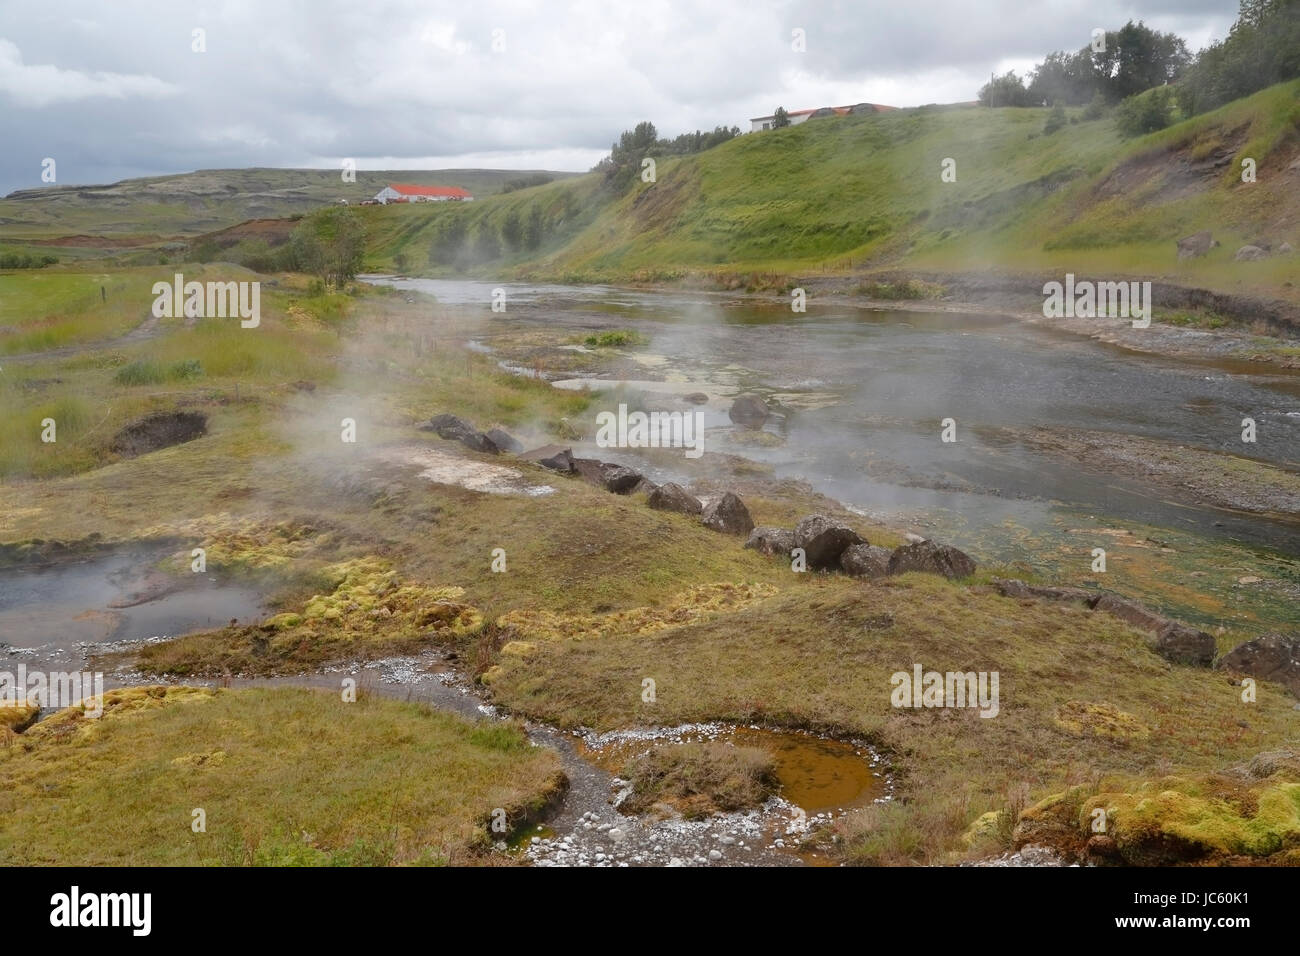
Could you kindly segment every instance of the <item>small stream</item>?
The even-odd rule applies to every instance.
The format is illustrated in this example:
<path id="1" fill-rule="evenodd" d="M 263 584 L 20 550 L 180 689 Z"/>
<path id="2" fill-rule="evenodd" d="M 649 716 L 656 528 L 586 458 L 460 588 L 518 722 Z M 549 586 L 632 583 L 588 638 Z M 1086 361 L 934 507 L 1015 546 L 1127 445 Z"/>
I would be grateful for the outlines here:
<path id="1" fill-rule="evenodd" d="M 890 784 L 879 757 L 863 744 L 850 744 L 806 734 L 714 724 L 626 731 L 604 736 L 585 731 L 568 732 L 531 720 L 524 725 L 534 744 L 550 747 L 559 754 L 570 785 L 561 805 L 536 832 L 520 834 L 518 842 L 535 865 L 740 865 L 783 866 L 825 862 L 814 854 L 797 852 L 798 838 L 811 827 L 827 822 L 843 810 L 891 799 Z M 29 671 L 88 671 L 90 658 L 145 642 L 226 625 L 234 618 L 246 624 L 264 617 L 264 597 L 251 587 L 204 574 L 199 582 L 163 575 L 154 568 L 167 549 L 130 548 L 51 567 L 0 571 L 0 669 L 13 673 L 20 662 Z M 616 767 L 656 742 L 722 739 L 767 750 L 775 760 L 782 793 L 756 810 L 715 815 L 703 820 L 653 820 L 621 814 L 616 806 L 621 787 Z M 460 672 L 452 650 L 434 648 L 421 655 L 342 665 L 294 678 L 230 680 L 232 687 L 308 687 L 337 693 L 344 677 L 356 678 L 358 688 L 396 699 L 416 700 L 471 720 L 505 719 Z M 159 683 L 157 679 L 121 670 L 103 675 L 105 689 Z M 188 684 L 214 686 L 216 681 L 192 681 Z"/>

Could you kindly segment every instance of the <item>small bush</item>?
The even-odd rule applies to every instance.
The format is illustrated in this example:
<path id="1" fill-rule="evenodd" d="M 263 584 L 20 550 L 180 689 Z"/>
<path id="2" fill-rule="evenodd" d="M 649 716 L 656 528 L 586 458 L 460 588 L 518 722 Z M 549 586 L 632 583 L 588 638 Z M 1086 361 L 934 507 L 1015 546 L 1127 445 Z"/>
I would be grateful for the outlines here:
<path id="1" fill-rule="evenodd" d="M 1174 120 L 1174 97 L 1172 87 L 1162 86 L 1125 99 L 1116 107 L 1115 118 L 1117 127 L 1123 135 L 1131 137 L 1148 134 L 1168 127 Z"/>
<path id="2" fill-rule="evenodd" d="M 138 360 L 120 368 L 113 378 L 117 384 L 134 386 L 159 384 L 165 380 L 165 372 L 159 363 L 146 360 Z"/>
<path id="3" fill-rule="evenodd" d="M 623 330 L 614 330 L 590 335 L 583 340 L 585 345 L 593 348 L 616 347 L 631 347 L 645 344 L 647 340 L 644 335 L 635 331 Z"/>

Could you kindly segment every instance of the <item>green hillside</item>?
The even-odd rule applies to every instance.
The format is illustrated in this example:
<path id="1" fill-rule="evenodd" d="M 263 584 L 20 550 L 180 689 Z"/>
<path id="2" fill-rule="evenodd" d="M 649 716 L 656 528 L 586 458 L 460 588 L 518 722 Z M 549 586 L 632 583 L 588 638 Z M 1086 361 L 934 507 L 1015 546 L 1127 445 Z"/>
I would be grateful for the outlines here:
<path id="1" fill-rule="evenodd" d="M 249 219 L 282 217 L 306 212 L 344 198 L 353 203 L 371 198 L 389 182 L 459 186 L 480 197 L 498 193 L 507 182 L 542 171 L 468 169 L 401 171 L 356 171 L 356 183 L 343 183 L 340 170 L 254 168 L 198 171 L 190 173 L 128 180 L 110 185 L 54 185 L 16 191 L 0 200 L 0 239 L 9 242 L 81 235 L 146 238 L 191 236 L 227 227 Z M 574 173 L 545 172 L 558 180 Z"/>
<path id="2" fill-rule="evenodd" d="M 1231 286 L 1246 276 L 1253 291 L 1283 293 L 1300 268 L 1295 258 L 1275 256 L 1260 262 L 1234 263 L 1233 252 L 1245 242 L 1300 242 L 1300 83 L 1293 80 L 1139 139 L 1122 139 L 1110 117 L 1085 120 L 1083 110 L 1073 111 L 1063 129 L 1043 132 L 1050 110 L 1029 108 L 929 107 L 815 121 L 781 130 L 745 135 L 701 154 L 658 162 L 657 181 L 612 196 L 596 173 L 461 206 L 370 209 L 370 266 L 414 272 L 602 279 L 667 278 L 687 272 L 725 271 L 790 273 L 898 266 L 952 271 L 1094 269 L 1167 276 L 1212 286 Z M 1222 244 L 1203 259 L 1177 262 L 1175 240 L 1208 228 Z M 537 223 L 535 232 L 510 242 L 509 220 Z M 1257 163 L 1257 183 L 1242 184 L 1240 160 L 1249 156 Z M 956 162 L 956 182 L 941 181 L 941 166 L 948 157 Z"/>

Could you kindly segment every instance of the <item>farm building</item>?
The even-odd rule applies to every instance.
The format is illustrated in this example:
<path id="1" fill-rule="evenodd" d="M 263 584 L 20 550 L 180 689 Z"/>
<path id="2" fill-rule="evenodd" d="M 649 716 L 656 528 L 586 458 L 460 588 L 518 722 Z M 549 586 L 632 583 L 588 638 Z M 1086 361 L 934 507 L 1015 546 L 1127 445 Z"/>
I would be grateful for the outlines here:
<path id="1" fill-rule="evenodd" d="M 852 106 L 814 108 L 788 112 L 790 125 L 798 125 L 810 119 L 834 116 L 856 115 L 866 113 L 877 113 L 895 110 L 896 107 L 867 103 L 860 103 Z M 751 119 L 751 132 L 771 129 L 776 116 L 771 115 Z"/>
<path id="2" fill-rule="evenodd" d="M 389 184 L 374 197 L 376 201 L 383 204 L 394 202 L 420 202 L 465 201 L 472 200 L 473 196 L 467 191 L 458 187 L 403 184 Z"/>

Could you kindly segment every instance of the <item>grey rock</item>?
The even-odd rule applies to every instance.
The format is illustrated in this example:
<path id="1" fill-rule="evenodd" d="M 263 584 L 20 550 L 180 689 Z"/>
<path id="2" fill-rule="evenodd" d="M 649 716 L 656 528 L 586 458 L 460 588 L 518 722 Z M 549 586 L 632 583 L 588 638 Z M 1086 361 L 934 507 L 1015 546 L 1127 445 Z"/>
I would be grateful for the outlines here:
<path id="1" fill-rule="evenodd" d="M 565 449 L 550 456 L 538 459 L 538 464 L 561 473 L 572 474 L 575 470 L 574 460 L 570 449 Z"/>
<path id="2" fill-rule="evenodd" d="M 600 472 L 603 485 L 608 491 L 618 494 L 630 493 L 635 486 L 641 481 L 642 475 L 625 466 L 609 463 L 601 464 Z"/>
<path id="3" fill-rule="evenodd" d="M 733 422 L 752 428 L 760 428 L 769 416 L 770 412 L 764 400 L 758 395 L 751 393 L 744 393 L 735 398 L 729 410 L 729 417 Z"/>
<path id="4" fill-rule="evenodd" d="M 1137 604 L 1108 593 L 1098 598 L 1094 606 L 1096 610 L 1104 611 L 1137 628 L 1156 633 L 1168 623 L 1168 619 Z"/>
<path id="5" fill-rule="evenodd" d="M 485 435 L 499 450 L 514 454 L 523 450 L 523 444 L 503 430 L 498 428 L 492 428 Z"/>
<path id="6" fill-rule="evenodd" d="M 849 546 L 841 554 L 840 563 L 843 570 L 849 575 L 863 577 L 875 578 L 887 575 L 892 552 L 888 549 L 863 543 Z"/>
<path id="7" fill-rule="evenodd" d="M 1178 253 L 1178 259 L 1182 260 L 1197 257 L 1203 256 L 1212 248 L 1220 244 L 1213 239 L 1211 231 L 1205 230 L 1183 238 L 1177 241 Z"/>
<path id="8" fill-rule="evenodd" d="M 844 523 L 824 515 L 815 514 L 801 518 L 794 530 L 794 547 L 803 549 L 808 567 L 815 569 L 839 568 L 840 557 L 848 546 L 868 543 Z"/>
<path id="9" fill-rule="evenodd" d="M 915 571 L 919 572 L 940 574 L 949 579 L 966 578 L 975 572 L 976 564 L 968 555 L 954 547 L 930 541 L 920 543 L 904 545 L 896 549 L 891 556 L 889 564 L 889 574 L 894 575 Z"/>
<path id="10" fill-rule="evenodd" d="M 1256 245 L 1243 245 L 1236 253 L 1234 257 L 1235 261 L 1255 261 L 1267 258 L 1268 251 Z"/>
<path id="11" fill-rule="evenodd" d="M 1216 667 L 1233 673 L 1284 684 L 1295 696 L 1300 696 L 1300 639 L 1279 634 L 1269 634 L 1244 643 L 1231 650 L 1218 661 Z"/>
<path id="12" fill-rule="evenodd" d="M 735 493 L 727 492 L 703 510 L 702 521 L 704 525 L 716 531 L 733 534 L 747 534 L 754 528 L 754 523 L 743 501 Z"/>
<path id="13" fill-rule="evenodd" d="M 1171 621 L 1159 630 L 1154 641 L 1153 648 L 1160 656 L 1173 663 L 1209 667 L 1213 662 L 1216 649 L 1216 641 L 1210 634 L 1176 621 Z"/>
<path id="14" fill-rule="evenodd" d="M 691 515 L 699 515 L 704 510 L 701 502 L 678 484 L 673 482 L 666 482 L 650 493 L 647 503 L 649 507 L 655 510 L 668 511 Z"/>
<path id="15" fill-rule="evenodd" d="M 789 530 L 768 526 L 759 526 L 752 530 L 744 546 L 748 549 L 753 549 L 770 556 L 775 555 L 788 556 L 794 547 L 794 533 Z"/>
<path id="16" fill-rule="evenodd" d="M 455 440 L 476 451 L 493 454 L 497 454 L 500 448 L 486 435 L 476 430 L 473 426 L 456 416 L 444 413 L 434 417 L 425 425 L 419 426 L 420 430 L 432 431 L 445 440 Z"/>

